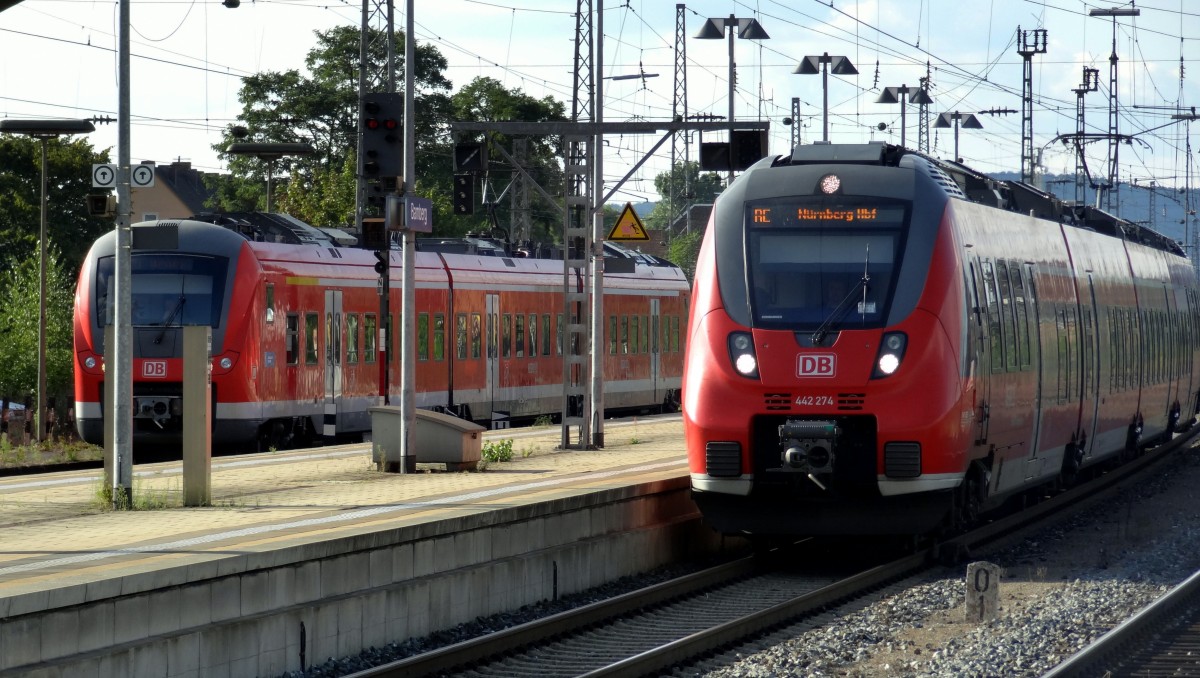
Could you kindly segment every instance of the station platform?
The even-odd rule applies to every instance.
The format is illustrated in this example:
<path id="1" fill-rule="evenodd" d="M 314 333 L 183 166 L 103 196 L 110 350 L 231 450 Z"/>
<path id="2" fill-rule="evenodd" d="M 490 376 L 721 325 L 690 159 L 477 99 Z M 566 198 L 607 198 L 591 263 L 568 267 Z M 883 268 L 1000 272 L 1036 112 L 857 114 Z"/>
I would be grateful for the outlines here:
<path id="1" fill-rule="evenodd" d="M 212 506 L 183 508 L 180 462 L 134 466 L 134 510 L 112 512 L 101 500 L 103 472 L 73 472 L 0 479 L 0 675 L 154 675 L 158 676 L 279 675 L 319 661 L 442 629 L 482 616 L 563 595 L 718 547 L 722 540 L 702 526 L 688 496 L 687 465 L 679 415 L 606 422 L 604 450 L 559 451 L 560 427 L 487 431 L 484 441 L 513 440 L 513 460 L 490 463 L 484 471 L 454 472 L 426 469 L 417 450 L 417 473 L 387 474 L 373 469 L 370 443 L 212 459 Z"/>

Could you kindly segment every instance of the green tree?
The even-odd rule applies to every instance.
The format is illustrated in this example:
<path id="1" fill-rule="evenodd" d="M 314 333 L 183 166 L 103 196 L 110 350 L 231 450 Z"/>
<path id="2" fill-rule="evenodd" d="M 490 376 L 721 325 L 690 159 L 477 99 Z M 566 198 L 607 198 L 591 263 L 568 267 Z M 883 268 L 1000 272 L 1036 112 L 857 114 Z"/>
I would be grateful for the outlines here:
<path id="1" fill-rule="evenodd" d="M 17 260 L 0 275 L 0 394 L 18 400 L 36 392 L 39 321 L 40 279 L 37 253 Z M 48 249 L 47 263 L 46 326 L 46 348 L 47 391 L 60 405 L 71 400 L 70 394 L 72 373 L 72 324 L 74 285 L 58 248 L 52 245 Z"/>
<path id="2" fill-rule="evenodd" d="M 86 139 L 53 139 L 48 142 L 47 156 L 48 210 L 47 227 L 48 241 L 58 243 L 66 270 L 72 275 L 77 271 L 92 242 L 100 235 L 113 228 L 112 220 L 88 216 L 84 197 L 93 191 L 91 184 L 91 164 L 109 162 L 108 151 L 97 153 Z M 41 141 L 21 135 L 0 135 L 0 269 L 12 268 L 18 260 L 37 255 L 40 233 L 41 173 Z"/>
<path id="3" fill-rule="evenodd" d="M 339 168 L 317 168 L 307 176 L 294 171 L 287 188 L 278 199 L 276 209 L 311 224 L 329 226 L 347 226 L 353 221 L 356 187 L 356 161 L 352 153 Z"/>
<path id="4" fill-rule="evenodd" d="M 684 272 L 689 281 L 694 280 L 695 269 L 701 244 L 703 239 L 703 231 L 699 229 L 673 237 L 668 248 L 668 259 L 680 267 Z"/>
<path id="5" fill-rule="evenodd" d="M 212 179 L 211 183 L 218 193 L 210 206 L 227 211 L 265 208 L 265 163 L 253 157 L 228 155 L 224 149 L 238 140 L 261 142 L 308 142 L 316 151 L 310 156 L 280 158 L 275 171 L 301 180 L 297 191 L 340 190 L 338 182 L 329 177 L 318 178 L 317 174 L 340 175 L 349 160 L 353 162 L 357 141 L 358 110 L 359 28 L 351 26 L 341 26 L 315 33 L 317 42 L 307 55 L 305 65 L 311 76 L 294 69 L 283 72 L 264 72 L 245 78 L 238 96 L 244 107 L 237 123 L 226 128 L 221 141 L 213 146 L 229 164 L 232 177 Z M 417 174 L 422 177 L 434 159 L 422 154 L 424 144 L 446 137 L 445 125 L 450 83 L 443 74 L 448 62 L 432 44 L 418 43 L 416 51 L 416 87 L 415 98 L 418 147 Z M 323 197 L 305 196 L 304 200 L 292 195 L 288 180 L 279 181 L 280 204 L 331 203 Z M 378 65 L 386 62 L 384 41 L 372 39 L 374 52 L 368 55 L 369 64 Z M 398 59 L 398 83 L 403 72 L 404 33 L 396 32 L 393 45 Z M 334 221 L 342 225 L 353 220 L 353 199 L 348 212 Z"/>
<path id="6" fill-rule="evenodd" d="M 724 187 L 724 181 L 719 174 L 712 172 L 701 173 L 699 162 L 677 162 L 674 168 L 656 176 L 654 183 L 657 191 L 662 198 L 645 219 L 645 226 L 652 229 L 664 229 L 669 227 L 672 221 L 678 217 L 686 206 L 694 204 L 711 204 Z M 677 204 L 671 205 L 671 196 L 676 196 Z"/>

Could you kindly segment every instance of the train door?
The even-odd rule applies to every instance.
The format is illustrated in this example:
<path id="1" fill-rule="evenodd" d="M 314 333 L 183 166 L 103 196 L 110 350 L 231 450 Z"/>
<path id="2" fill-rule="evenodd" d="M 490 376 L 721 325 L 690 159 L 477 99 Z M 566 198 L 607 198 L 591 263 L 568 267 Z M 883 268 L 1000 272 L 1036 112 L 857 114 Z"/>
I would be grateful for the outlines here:
<path id="1" fill-rule="evenodd" d="M 1031 436 L 1031 461 L 1038 456 L 1041 445 L 1040 437 L 1043 430 L 1043 416 L 1047 410 L 1044 389 L 1039 313 L 1037 298 L 1037 290 L 1033 265 L 1029 263 L 1019 264 L 1013 261 L 1010 265 L 1013 288 L 1013 306 L 1015 313 L 1015 325 L 1018 337 L 1016 343 L 1019 350 L 1018 368 L 1032 375 L 1033 388 L 1032 397 L 1032 407 L 1034 414 L 1034 426 Z M 1027 474 L 1041 467 L 1041 462 L 1027 464 Z"/>
<path id="2" fill-rule="evenodd" d="M 500 381 L 499 376 L 500 372 L 499 338 L 499 325 L 500 307 L 498 294 L 486 294 L 485 299 L 485 308 L 487 331 L 487 347 L 485 353 L 485 366 L 484 401 L 487 407 L 488 418 L 491 418 L 495 403 L 499 394 Z"/>
<path id="3" fill-rule="evenodd" d="M 654 398 L 653 402 L 664 403 L 666 396 L 665 389 L 660 378 L 660 349 L 659 336 L 661 319 L 660 314 L 660 299 L 650 299 L 650 366 L 650 376 Z"/>
<path id="4" fill-rule="evenodd" d="M 341 290 L 325 290 L 325 386 L 324 415 L 322 437 L 331 438 L 336 436 L 338 414 L 342 399 L 342 295 Z"/>
<path id="5" fill-rule="evenodd" d="M 1160 317 L 1160 334 L 1159 341 L 1160 351 L 1159 360 L 1160 368 L 1159 373 L 1167 387 L 1166 408 L 1162 411 L 1171 412 L 1175 403 L 1180 401 L 1179 389 L 1180 385 L 1176 360 L 1178 349 L 1178 333 L 1176 325 L 1177 305 L 1175 298 L 1165 282 L 1163 288 L 1165 303 L 1165 310 Z M 1174 431 L 1167 431 L 1168 436 Z"/>
<path id="6" fill-rule="evenodd" d="M 977 427 L 975 445 L 987 446 L 990 416 L 989 388 L 990 384 L 990 351 L 989 324 L 986 319 L 987 299 L 990 295 L 981 260 L 977 256 L 970 265 L 970 285 L 972 297 L 971 301 L 976 322 L 973 334 L 973 351 L 976 394 L 974 403 Z"/>
<path id="7" fill-rule="evenodd" d="M 1082 451 L 1086 458 L 1091 456 L 1090 442 L 1094 441 L 1099 423 L 1099 369 L 1100 353 L 1098 343 L 1099 338 L 1096 293 L 1093 275 L 1088 273 L 1088 286 L 1085 297 L 1081 301 L 1082 316 L 1081 321 L 1083 338 L 1082 355 L 1083 362 L 1082 377 L 1082 397 L 1080 431 L 1085 438 Z"/>

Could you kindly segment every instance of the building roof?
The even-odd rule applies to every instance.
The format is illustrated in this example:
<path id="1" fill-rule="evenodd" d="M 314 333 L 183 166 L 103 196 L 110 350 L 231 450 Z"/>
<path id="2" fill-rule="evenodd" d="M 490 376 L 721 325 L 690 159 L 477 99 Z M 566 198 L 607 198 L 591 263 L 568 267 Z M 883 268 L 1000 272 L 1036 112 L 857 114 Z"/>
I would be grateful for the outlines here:
<path id="1" fill-rule="evenodd" d="M 155 165 L 156 180 L 169 188 L 192 213 L 197 213 L 205 211 L 205 202 L 216 192 L 207 188 L 202 180 L 205 173 L 192 169 L 190 161 L 175 161 L 168 165 Z"/>

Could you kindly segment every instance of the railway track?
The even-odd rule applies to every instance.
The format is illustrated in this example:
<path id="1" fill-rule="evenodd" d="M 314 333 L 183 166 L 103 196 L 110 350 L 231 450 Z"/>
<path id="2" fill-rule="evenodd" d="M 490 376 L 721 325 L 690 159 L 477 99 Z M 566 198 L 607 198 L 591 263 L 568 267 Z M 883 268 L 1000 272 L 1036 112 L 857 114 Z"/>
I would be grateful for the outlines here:
<path id="1" fill-rule="evenodd" d="M 1082 678 L 1094 676 L 1119 677 L 1200 676 L 1200 572 L 1197 572 L 1171 591 L 1061 664 L 1043 678 Z"/>
<path id="2" fill-rule="evenodd" d="M 1087 483 L 953 539 L 885 563 L 851 571 L 799 572 L 793 567 L 771 566 L 771 559 L 745 559 L 516 627 L 354 674 L 358 677 L 443 675 L 482 677 L 533 674 L 548 676 L 642 676 L 664 671 L 744 642 L 780 626 L 813 617 L 833 606 L 861 597 L 919 573 L 943 560 L 1003 549 L 1050 522 L 1100 502 L 1141 477 L 1191 437 L 1189 433 Z M 1101 671 L 1068 675 L 1103 675 Z M 795 562 L 804 556 L 787 556 Z"/>

